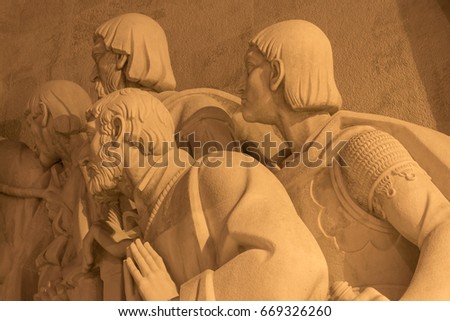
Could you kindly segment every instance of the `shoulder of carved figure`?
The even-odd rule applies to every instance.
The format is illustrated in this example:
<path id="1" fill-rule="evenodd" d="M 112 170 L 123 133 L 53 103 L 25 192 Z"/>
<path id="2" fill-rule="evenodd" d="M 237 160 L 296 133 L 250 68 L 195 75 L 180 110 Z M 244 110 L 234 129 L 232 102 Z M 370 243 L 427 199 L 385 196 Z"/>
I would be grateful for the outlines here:
<path id="1" fill-rule="evenodd" d="M 231 115 L 240 108 L 240 100 L 238 97 L 223 91 L 217 89 L 207 88 L 195 88 L 193 89 L 183 90 L 164 99 L 165 106 L 170 110 L 182 104 L 186 108 L 193 109 L 190 111 L 194 112 L 200 108 L 210 106 L 219 107 Z"/>
<path id="2" fill-rule="evenodd" d="M 250 184 L 255 184 L 257 181 L 266 182 L 267 184 L 276 183 L 280 184 L 270 171 L 252 157 L 238 152 L 232 152 L 226 151 L 224 152 L 217 152 L 206 155 L 198 161 L 199 165 L 199 179 L 203 190 L 208 190 L 215 193 L 219 197 L 231 197 L 232 195 L 239 197 L 243 194 Z"/>
<path id="3" fill-rule="evenodd" d="M 376 212 L 373 201 L 375 193 L 383 193 L 390 197 L 395 193 L 392 183 L 393 176 L 401 176 L 408 180 L 414 179 L 417 171 L 421 169 L 411 156 L 407 149 L 395 138 L 391 135 L 383 131 L 376 129 L 360 132 L 350 137 L 345 145 L 339 152 L 340 171 L 342 174 L 342 188 L 346 188 L 355 201 L 365 210 L 369 212 Z"/>

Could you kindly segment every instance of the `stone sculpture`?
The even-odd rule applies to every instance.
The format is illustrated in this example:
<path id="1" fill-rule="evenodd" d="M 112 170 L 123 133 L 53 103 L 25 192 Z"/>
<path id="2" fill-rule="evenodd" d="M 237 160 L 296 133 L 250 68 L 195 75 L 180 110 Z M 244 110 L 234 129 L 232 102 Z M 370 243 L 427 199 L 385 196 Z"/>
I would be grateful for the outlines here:
<path id="1" fill-rule="evenodd" d="M 94 34 L 94 45 L 92 51 L 92 57 L 96 61 L 90 78 L 94 83 L 99 98 L 116 90 L 129 87 L 142 89 L 151 93 L 164 103 L 171 113 L 175 124 L 176 141 L 179 146 L 186 149 L 195 159 L 203 155 L 203 146 L 209 142 L 216 142 L 208 146 L 220 150 L 231 147 L 230 142 L 234 141 L 234 132 L 232 119 L 229 115 L 230 109 L 236 109 L 233 103 L 228 102 L 228 95 L 218 90 L 202 90 L 175 92 L 176 83 L 171 65 L 167 41 L 164 31 L 157 22 L 145 15 L 136 13 L 127 13 L 108 20 L 98 27 Z"/>
<path id="2" fill-rule="evenodd" d="M 450 178 L 450 163 L 443 150 L 450 144 L 447 136 L 420 126 L 385 117 L 340 111 L 342 100 L 334 80 L 331 44 L 323 32 L 313 24 L 300 20 L 290 20 L 269 26 L 252 39 L 245 57 L 247 73 L 246 84 L 242 99 L 244 120 L 277 126 L 285 140 L 292 142 L 293 155 L 285 160 L 282 169 L 277 175 L 290 194 L 298 213 L 318 242 L 327 260 L 333 292 L 331 299 L 339 299 L 342 282 L 359 289 L 354 291 L 356 299 L 450 300 L 450 260 L 447 254 L 450 242 L 450 191 L 447 183 Z"/>
<path id="3" fill-rule="evenodd" d="M 120 191 L 135 202 L 138 212 L 135 231 L 141 236 L 130 247 L 126 263 L 142 297 L 148 300 L 284 300 L 324 300 L 327 295 L 327 268 L 319 247 L 298 216 L 284 188 L 270 172 L 252 158 L 241 153 L 221 152 L 208 155 L 195 162 L 188 153 L 177 148 L 173 138 L 174 127 L 171 115 L 160 101 L 142 90 L 128 88 L 114 92 L 97 102 L 90 110 L 90 115 L 95 119 L 96 131 L 91 141 L 90 160 L 87 169 L 89 176 L 89 190 L 100 199 Z M 126 290 L 128 299 L 135 299 L 133 287 L 127 283 Z M 124 167 L 123 159 L 129 159 L 128 164 Z M 105 241 L 110 234 L 105 231 Z"/>
<path id="4" fill-rule="evenodd" d="M 281 144 L 277 136 L 270 126 L 259 124 L 251 124 L 243 120 L 240 110 L 240 102 L 238 98 L 220 90 L 208 88 L 198 88 L 179 91 L 175 91 L 176 84 L 171 65 L 166 36 L 163 30 L 156 21 L 145 15 L 136 13 L 127 13 L 110 19 L 98 27 L 94 34 L 94 43 L 92 54 L 95 64 L 90 78 L 94 83 L 99 98 L 118 89 L 132 87 L 147 91 L 162 101 L 173 117 L 175 128 L 175 140 L 179 148 L 187 150 L 192 157 L 198 158 L 212 150 L 230 150 L 241 148 L 243 152 L 247 152 L 260 160 L 269 160 L 274 155 L 266 155 L 264 150 L 257 148 L 247 149 L 245 143 L 260 137 L 253 132 L 264 133 L 271 133 L 274 140 Z"/>
<path id="5" fill-rule="evenodd" d="M 37 286 L 39 277 L 35 261 L 38 255 L 51 242 L 51 226 L 43 200 L 46 196 L 45 191 L 49 183 L 50 173 L 42 166 L 32 150 L 22 143 L 1 139 L 0 144 L 0 271 L 0 300 L 32 300 L 34 295 L 38 290 Z"/>
<path id="6" fill-rule="evenodd" d="M 30 98 L 26 112 L 28 122 L 36 144 L 36 151 L 42 165 L 50 170 L 50 180 L 49 185 L 46 189 L 46 206 L 51 223 L 51 228 L 53 239 L 39 256 L 36 261 L 39 271 L 39 292 L 34 299 L 70 299 L 74 300 L 101 299 L 100 281 L 93 272 L 89 275 L 82 273 L 80 252 L 82 247 L 82 241 L 92 223 L 101 218 L 100 210 L 90 195 L 87 191 L 85 181 L 79 166 L 83 161 L 86 155 L 86 122 L 85 113 L 91 105 L 91 100 L 85 91 L 75 83 L 63 80 L 56 80 L 47 82 L 40 86 Z"/>
<path id="7" fill-rule="evenodd" d="M 172 70 L 166 37 L 163 30 L 156 21 L 142 14 L 130 13 L 112 18 L 98 27 L 94 34 L 94 45 L 91 53 L 95 63 L 91 76 L 99 98 L 122 88 L 137 88 L 148 92 L 162 101 L 170 112 L 175 125 L 175 140 L 179 148 L 186 150 L 192 157 L 199 158 L 210 151 L 219 150 L 239 150 L 241 145 L 235 138 L 245 141 L 247 137 L 236 137 L 235 130 L 248 126 L 241 118 L 232 116 L 240 107 L 238 98 L 216 89 L 201 88 L 185 90 L 180 92 L 175 91 L 176 82 Z M 116 233 L 114 238 L 118 246 L 110 247 L 108 253 L 112 255 L 108 269 L 109 277 L 103 276 L 106 299 L 118 300 L 123 298 L 122 277 L 122 260 L 125 255 L 125 249 L 133 238 L 133 233 Z M 133 216 L 133 208 L 123 196 L 116 209 L 109 213 L 108 218 L 102 226 L 101 222 L 93 226 L 85 241 L 86 262 L 94 261 L 95 255 L 91 249 L 97 243 L 101 243 L 101 234 L 97 232 L 109 227 L 116 231 L 124 223 L 122 215 Z M 259 150 L 251 155 L 261 158 Z M 244 130 L 238 130 L 239 135 Z"/>

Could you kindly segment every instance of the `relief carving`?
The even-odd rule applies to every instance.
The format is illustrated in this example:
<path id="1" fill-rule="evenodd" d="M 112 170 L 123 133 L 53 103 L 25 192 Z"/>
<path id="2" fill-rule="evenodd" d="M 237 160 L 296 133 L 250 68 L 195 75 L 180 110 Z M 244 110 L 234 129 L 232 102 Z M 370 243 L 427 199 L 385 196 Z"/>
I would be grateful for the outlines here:
<path id="1" fill-rule="evenodd" d="M 450 163 L 448 156 L 449 137 L 430 129 L 388 117 L 342 110 L 342 98 L 334 77 L 332 46 L 325 33 L 312 23 L 302 20 L 287 20 L 270 25 L 251 38 L 244 58 L 246 73 L 238 97 L 214 88 L 196 88 L 177 91 L 165 32 L 155 20 L 141 13 L 123 13 L 102 23 L 95 29 L 92 46 L 93 69 L 91 74 L 98 100 L 93 103 L 82 87 L 68 80 L 52 80 L 42 83 L 30 97 L 26 112 L 27 125 L 33 137 L 33 148 L 1 138 L 0 143 L 0 300 L 426 300 L 450 300 L 450 259 L 447 254 L 450 242 Z M 375 52 L 375 71 L 382 70 L 383 64 Z M 386 65 L 391 70 L 397 57 L 391 57 Z"/>

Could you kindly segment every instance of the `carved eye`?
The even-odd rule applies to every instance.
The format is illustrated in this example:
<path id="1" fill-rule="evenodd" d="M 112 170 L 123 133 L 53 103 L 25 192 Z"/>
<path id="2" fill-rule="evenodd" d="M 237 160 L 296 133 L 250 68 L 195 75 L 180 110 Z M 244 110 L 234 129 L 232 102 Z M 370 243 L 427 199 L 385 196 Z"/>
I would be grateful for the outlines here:
<path id="1" fill-rule="evenodd" d="M 98 64 L 101 57 L 102 57 L 102 53 L 92 53 L 92 57 L 96 64 Z"/>
<path id="2" fill-rule="evenodd" d="M 246 67 L 247 75 L 251 75 L 249 74 L 254 70 L 255 66 L 252 64 L 247 64 Z"/>
<path id="3" fill-rule="evenodd" d="M 90 126 L 88 126 L 86 130 L 87 138 L 88 136 L 88 140 L 90 143 L 95 135 L 96 131 L 96 129 Z"/>

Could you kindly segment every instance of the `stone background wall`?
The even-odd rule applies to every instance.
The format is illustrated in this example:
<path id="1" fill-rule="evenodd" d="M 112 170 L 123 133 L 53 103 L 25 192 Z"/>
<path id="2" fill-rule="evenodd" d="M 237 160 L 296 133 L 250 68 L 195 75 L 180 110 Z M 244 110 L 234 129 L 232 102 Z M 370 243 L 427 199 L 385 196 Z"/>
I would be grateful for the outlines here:
<path id="1" fill-rule="evenodd" d="M 285 19 L 306 19 L 318 25 L 328 36 L 334 49 L 336 79 L 344 100 L 344 109 L 383 114 L 392 116 L 450 133 L 450 2 L 446 0 L 225 0 L 146 0 L 58 0 L 50 1 L 28 0 L 2 0 L 0 4 L 0 41 L 2 45 L 0 53 L 0 135 L 16 140 L 21 138 L 21 118 L 30 92 L 39 84 L 51 79 L 67 79 L 79 83 L 94 97 L 94 89 L 89 77 L 93 64 L 90 54 L 93 33 L 97 26 L 112 17 L 125 12 L 138 12 L 146 14 L 158 21 L 166 32 L 174 71 L 179 90 L 196 87 L 212 87 L 234 93 L 243 71 L 243 58 L 249 38 L 266 26 Z"/>

